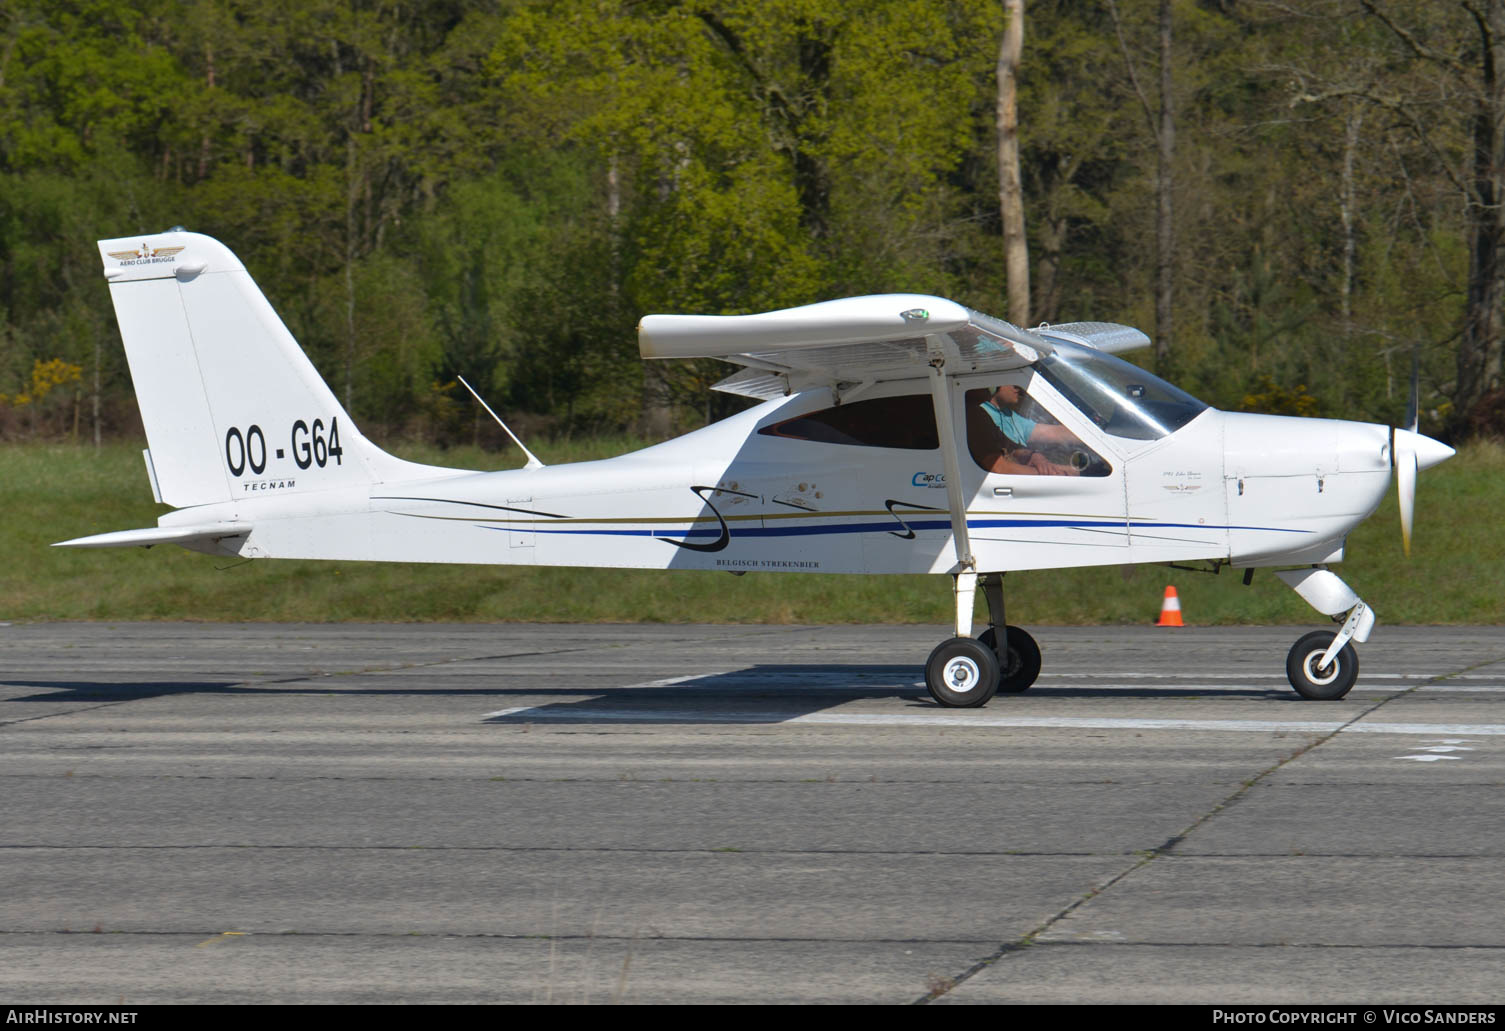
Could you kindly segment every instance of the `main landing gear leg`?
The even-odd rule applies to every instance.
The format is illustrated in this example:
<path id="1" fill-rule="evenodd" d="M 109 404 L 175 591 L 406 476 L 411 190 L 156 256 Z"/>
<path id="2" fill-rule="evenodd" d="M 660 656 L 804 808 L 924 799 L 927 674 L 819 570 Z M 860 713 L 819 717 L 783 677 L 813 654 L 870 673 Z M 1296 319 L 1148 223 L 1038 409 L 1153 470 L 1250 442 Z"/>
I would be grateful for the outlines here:
<path id="1" fill-rule="evenodd" d="M 931 695 L 941 705 L 951 707 L 977 707 L 983 705 L 998 691 L 1014 693 L 1027 689 L 1039 675 L 1041 660 L 1038 644 L 1023 629 L 1005 624 L 1001 574 L 978 575 L 970 571 L 955 575 L 955 637 L 939 645 L 932 653 L 926 667 L 926 683 Z M 989 627 L 975 639 L 970 637 L 973 603 L 977 586 L 982 586 L 989 610 Z M 1000 635 L 1005 643 L 999 646 Z"/>
<path id="2" fill-rule="evenodd" d="M 1362 643 L 1367 640 L 1375 622 L 1373 611 L 1339 578 L 1327 569 L 1314 568 L 1277 571 L 1277 575 L 1318 611 L 1334 617 L 1347 611 L 1347 616 L 1338 632 L 1316 631 L 1303 636 L 1292 647 L 1287 658 L 1287 678 L 1299 695 L 1311 700 L 1335 700 L 1344 697 L 1356 682 L 1359 669 L 1358 657 L 1352 642 Z"/>
<path id="3" fill-rule="evenodd" d="M 989 608 L 989 627 L 977 639 L 994 651 L 999 661 L 1000 677 L 997 689 L 998 693 L 1019 693 L 1029 688 L 1039 675 L 1042 662 L 1040 650 L 1034 639 L 1023 628 L 1006 624 L 1002 583 L 1004 573 L 983 574 L 980 580 Z M 1003 646 L 999 647 L 1000 628 L 1003 636 Z"/>

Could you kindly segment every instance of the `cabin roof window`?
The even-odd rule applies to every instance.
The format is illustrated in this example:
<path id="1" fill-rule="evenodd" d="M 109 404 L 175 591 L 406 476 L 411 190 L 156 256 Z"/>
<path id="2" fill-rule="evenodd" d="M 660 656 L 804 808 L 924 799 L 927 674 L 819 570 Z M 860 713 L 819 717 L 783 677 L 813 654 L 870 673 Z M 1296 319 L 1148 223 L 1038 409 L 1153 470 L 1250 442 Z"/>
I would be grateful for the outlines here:
<path id="1" fill-rule="evenodd" d="M 939 446 L 932 399 L 926 393 L 859 400 L 782 420 L 760 428 L 758 432 L 764 435 L 832 444 L 910 450 L 936 450 Z"/>

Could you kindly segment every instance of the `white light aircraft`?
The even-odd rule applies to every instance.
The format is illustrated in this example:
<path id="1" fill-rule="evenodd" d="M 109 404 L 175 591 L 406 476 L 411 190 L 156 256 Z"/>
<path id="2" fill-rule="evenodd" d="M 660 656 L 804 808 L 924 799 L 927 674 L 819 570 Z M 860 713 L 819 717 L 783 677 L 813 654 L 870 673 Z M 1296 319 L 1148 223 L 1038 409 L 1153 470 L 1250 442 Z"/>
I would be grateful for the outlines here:
<path id="1" fill-rule="evenodd" d="M 393 457 L 363 437 L 233 253 L 213 238 L 177 230 L 98 243 L 148 438 L 146 467 L 156 501 L 173 507 L 155 526 L 63 541 L 65 547 L 178 545 L 210 554 L 271 558 L 833 573 L 942 573 L 954 579 L 955 635 L 936 646 L 926 665 L 926 685 L 941 706 L 975 706 L 1030 686 L 1040 670 L 1040 650 L 1028 633 L 1004 620 L 1004 572 L 1133 563 L 1199 564 L 1207 569 L 1267 567 L 1340 628 L 1302 635 L 1286 658 L 1289 681 L 1304 698 L 1339 699 L 1352 687 L 1375 615 L 1327 565 L 1342 560 L 1346 534 L 1377 508 L 1394 469 L 1408 550 L 1417 472 L 1450 457 L 1452 449 L 1415 431 L 1415 394 L 1408 427 L 1218 411 L 1113 354 L 1149 344 L 1140 331 L 1115 324 L 1079 323 L 1023 329 L 938 297 L 906 294 L 857 297 L 744 316 L 649 315 L 639 323 L 640 352 L 647 359 L 715 357 L 744 367 L 716 387 L 762 403 L 714 425 L 619 458 L 565 465 L 479 472 L 420 465 Z M 974 598 L 980 586 L 988 607 L 988 627 L 973 637 Z"/>

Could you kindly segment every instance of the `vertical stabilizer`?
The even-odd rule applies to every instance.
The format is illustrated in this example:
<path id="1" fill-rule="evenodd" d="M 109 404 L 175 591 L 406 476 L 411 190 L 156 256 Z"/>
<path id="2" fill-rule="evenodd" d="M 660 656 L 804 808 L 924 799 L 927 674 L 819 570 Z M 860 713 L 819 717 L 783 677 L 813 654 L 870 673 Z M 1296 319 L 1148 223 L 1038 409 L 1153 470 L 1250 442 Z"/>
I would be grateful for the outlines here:
<path id="1" fill-rule="evenodd" d="M 365 440 L 234 254 L 215 239 L 182 231 L 98 242 L 139 404 L 161 500 L 179 509 L 254 496 L 268 491 L 299 492 L 449 473 L 392 458 Z"/>

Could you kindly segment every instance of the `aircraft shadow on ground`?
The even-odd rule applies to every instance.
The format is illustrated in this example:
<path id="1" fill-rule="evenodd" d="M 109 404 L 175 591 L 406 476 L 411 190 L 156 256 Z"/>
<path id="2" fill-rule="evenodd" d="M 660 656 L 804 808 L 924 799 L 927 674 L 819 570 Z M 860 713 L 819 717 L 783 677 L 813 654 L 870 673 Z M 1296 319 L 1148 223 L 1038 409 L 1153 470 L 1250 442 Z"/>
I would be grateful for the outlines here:
<path id="1" fill-rule="evenodd" d="M 640 719 L 646 722 L 778 722 L 863 699 L 900 699 L 908 709 L 944 710 L 928 696 L 919 664 L 756 664 L 738 670 L 603 688 L 539 683 L 532 675 L 497 673 L 495 686 L 437 687 L 407 678 L 374 686 L 360 685 L 361 674 L 289 676 L 270 681 L 154 681 L 132 682 L 12 679 L 0 682 L 0 688 L 33 688 L 38 692 L 6 699 L 12 702 L 109 703 L 177 695 L 389 695 L 406 694 L 534 699 L 568 695 L 568 700 L 546 702 L 490 718 L 488 722 L 588 721 L 595 714 L 605 721 Z M 1055 698 L 1066 700 L 1121 699 L 1255 698 L 1300 701 L 1284 684 L 1217 686 L 1147 682 L 1105 687 L 1088 683 L 1038 684 L 1022 695 L 997 694 L 988 706 L 995 709 L 1024 699 Z"/>
<path id="2" fill-rule="evenodd" d="M 173 682 L 48 681 L 11 679 L 0 681 L 0 688 L 40 688 L 40 693 L 4 699 L 9 702 L 119 702 L 179 694 L 234 693 L 236 689 L 245 687 L 232 682 L 185 681 Z"/>
<path id="3" fill-rule="evenodd" d="M 777 723 L 863 699 L 900 699 L 905 711 L 954 712 L 935 703 L 924 687 L 923 669 L 915 665 L 803 664 L 759 664 L 738 670 L 607 690 L 582 699 L 578 689 L 564 692 L 576 696 L 568 701 L 542 703 L 489 716 L 487 722 L 504 724 L 548 722 Z M 1107 688 L 1088 685 L 1035 686 L 1026 694 L 996 695 L 988 709 L 1002 709 L 1025 698 L 1094 699 L 1138 699 L 1249 698 L 1288 700 L 1296 697 L 1282 685 L 1219 687 L 1169 685 L 1149 683 Z M 535 697 L 553 692 L 535 689 L 523 693 Z"/>
<path id="4" fill-rule="evenodd" d="M 600 689 L 533 687 L 516 693 L 533 699 L 554 694 L 569 695 L 569 700 L 539 703 L 489 716 L 485 722 L 503 724 L 558 722 L 562 723 L 749 724 L 779 723 L 839 706 L 858 699 L 900 699 L 912 705 L 935 706 L 923 684 L 923 671 L 914 665 L 790 664 L 759 664 L 732 671 L 694 675 Z"/>

